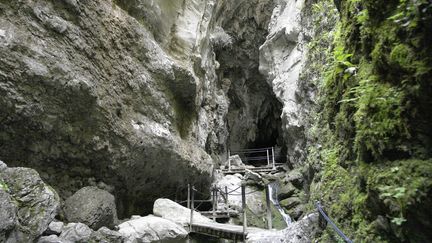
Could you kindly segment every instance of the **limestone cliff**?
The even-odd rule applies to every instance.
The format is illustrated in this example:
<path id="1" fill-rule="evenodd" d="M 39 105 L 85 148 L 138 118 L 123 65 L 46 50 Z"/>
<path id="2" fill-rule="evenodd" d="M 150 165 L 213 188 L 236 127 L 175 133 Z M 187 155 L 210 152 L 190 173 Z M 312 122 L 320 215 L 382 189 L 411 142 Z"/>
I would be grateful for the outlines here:
<path id="1" fill-rule="evenodd" d="M 280 152 L 278 158 L 290 171 L 283 178 L 286 203 L 295 202 L 295 219 L 312 210 L 314 201 L 319 199 L 343 230 L 357 241 L 427 241 L 430 237 L 430 224 L 431 147 L 431 45 L 431 1 L 311 0 L 151 0 L 0 0 L 0 159 L 12 166 L 27 166 L 37 170 L 45 181 L 54 187 L 63 199 L 84 186 L 98 186 L 115 194 L 120 217 L 150 211 L 154 200 L 159 197 L 185 198 L 186 184 L 191 183 L 205 191 L 211 182 L 214 169 L 225 162 L 228 150 L 276 146 Z M 321 240 L 336 240 L 330 229 L 321 236 Z"/>

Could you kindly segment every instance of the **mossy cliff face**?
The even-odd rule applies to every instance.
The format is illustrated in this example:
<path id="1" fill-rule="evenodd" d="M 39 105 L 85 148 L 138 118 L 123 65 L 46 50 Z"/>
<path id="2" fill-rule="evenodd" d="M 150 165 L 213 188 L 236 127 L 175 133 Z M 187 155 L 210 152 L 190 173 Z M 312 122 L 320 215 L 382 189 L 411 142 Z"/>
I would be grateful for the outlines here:
<path id="1" fill-rule="evenodd" d="M 390 1 L 347 0 L 336 1 L 340 19 L 334 27 L 334 35 L 315 35 L 309 47 L 309 67 L 318 67 L 318 79 L 315 83 L 318 92 L 316 110 L 310 118 L 312 122 L 308 134 L 308 164 L 316 174 L 310 188 L 310 203 L 320 199 L 326 207 L 328 213 L 354 241 L 367 242 L 426 242 L 431 239 L 431 212 L 427 207 L 431 205 L 432 163 L 432 129 L 432 100 L 430 96 L 432 89 L 432 48 L 431 44 L 432 24 L 432 4 L 428 1 Z M 317 10 L 334 4 L 330 1 L 321 1 L 312 5 Z M 329 230 L 322 237 L 322 241 L 337 237 Z M 325 53 L 325 59 L 313 59 L 320 53 Z M 311 73 L 306 66 L 303 77 L 309 77 Z M 322 27 L 318 21 L 314 29 L 319 31 Z M 327 48 L 322 42 L 329 42 L 331 47 Z M 319 19 L 327 14 L 318 14 Z"/>

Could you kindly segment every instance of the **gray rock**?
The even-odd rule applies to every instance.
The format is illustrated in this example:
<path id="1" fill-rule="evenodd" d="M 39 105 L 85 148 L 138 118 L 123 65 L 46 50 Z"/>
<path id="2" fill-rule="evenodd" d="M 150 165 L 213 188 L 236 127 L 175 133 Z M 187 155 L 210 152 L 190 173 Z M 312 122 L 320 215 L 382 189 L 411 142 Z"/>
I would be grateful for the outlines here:
<path id="1" fill-rule="evenodd" d="M 7 167 L 7 166 L 4 162 L 0 160 L 0 172 L 6 169 Z"/>
<path id="2" fill-rule="evenodd" d="M 285 179 L 286 182 L 291 182 L 296 188 L 301 189 L 303 188 L 303 184 L 304 178 L 302 173 L 298 170 L 293 170 L 289 172 Z"/>
<path id="3" fill-rule="evenodd" d="M 19 167 L 15 168 L 8 168 L 0 172 L 0 177 L 8 188 L 7 192 L 13 201 L 19 202 L 16 217 L 19 222 L 16 226 L 14 231 L 10 234 L 9 241 L 13 243 L 13 240 L 18 241 L 32 240 L 41 235 L 47 228 L 49 224 L 54 218 L 58 211 L 59 205 L 59 198 L 56 192 L 50 187 L 43 182 L 36 171 L 32 169 Z M 9 209 L 14 211 L 13 207 L 9 203 Z"/>
<path id="4" fill-rule="evenodd" d="M 234 168 L 242 168 L 246 167 L 239 155 L 232 155 L 232 157 L 231 155 L 229 159 L 230 161 L 231 167 Z M 228 160 L 226 163 L 226 166 L 230 165 L 229 164 Z"/>
<path id="5" fill-rule="evenodd" d="M 194 178 L 203 185 L 210 184 L 209 176 L 212 172 L 213 160 L 205 150 L 205 144 L 220 151 L 225 146 L 226 132 L 224 119 L 228 108 L 226 96 L 217 82 L 214 67 L 215 58 L 212 49 L 197 49 L 195 45 L 209 38 L 210 19 L 202 16 L 212 11 L 205 1 L 196 1 L 187 8 L 182 8 L 181 2 L 166 4 L 156 1 L 139 0 L 137 4 L 129 4 L 139 9 L 129 11 L 127 1 L 116 1 L 96 0 L 92 1 L 61 0 L 57 1 L 8 1 L 1 5 L 0 38 L 0 77 L 0 114 L 7 114 L 0 124 L 0 156 L 18 161 L 21 166 L 30 165 L 45 175 L 63 198 L 80 189 L 88 178 L 106 178 L 105 184 L 117 189 L 117 195 L 123 195 L 124 214 L 142 213 L 142 204 L 151 204 L 157 197 L 177 192 L 173 185 L 186 186 L 188 178 Z M 200 110 L 200 104 L 214 103 L 208 111 Z M 169 161 L 169 170 L 164 170 L 167 164 L 159 161 Z M 153 182 L 158 184 L 159 190 L 154 190 Z M 149 21 L 154 21 L 151 25 L 142 24 Z M 119 188 L 128 194 L 118 192 Z"/>
<path id="6" fill-rule="evenodd" d="M 2 242 L 6 241 L 6 237 L 7 233 L 11 231 L 15 226 L 17 222 L 17 207 L 8 193 L 4 191 L 4 187 L 1 187 L 2 183 L 0 179 L 0 242 Z"/>
<path id="7" fill-rule="evenodd" d="M 50 235 L 48 236 L 43 236 L 38 239 L 37 243 L 68 243 L 70 242 L 66 242 L 62 240 L 56 235 Z"/>
<path id="8" fill-rule="evenodd" d="M 64 241 L 75 242 L 88 242 L 93 232 L 88 226 L 82 223 L 70 223 L 65 226 L 64 227 L 62 232 L 60 236 L 60 239 Z"/>
<path id="9" fill-rule="evenodd" d="M 96 230 L 103 226 L 110 227 L 114 226 L 117 220 L 117 214 L 114 196 L 107 192 L 96 187 L 84 187 L 66 200 L 64 210 L 66 218 L 70 222 L 81 222 Z"/>
<path id="10" fill-rule="evenodd" d="M 285 243 L 310 243 L 321 231 L 318 225 L 318 213 L 313 213 L 306 216 L 300 220 L 289 225 L 286 229 L 278 231 L 264 231 L 252 232 L 248 234 L 247 238 L 247 242 L 254 243 L 272 243 L 276 242 Z"/>
<path id="11" fill-rule="evenodd" d="M 301 202 L 300 198 L 296 197 L 291 197 L 286 199 L 285 199 L 281 201 L 280 200 L 280 205 L 285 208 L 287 209 L 291 209 L 300 204 L 301 204 Z"/>
<path id="12" fill-rule="evenodd" d="M 295 220 L 298 220 L 303 214 L 305 211 L 305 206 L 304 204 L 300 204 L 288 210 L 287 209 L 287 213 Z"/>
<path id="13" fill-rule="evenodd" d="M 153 210 L 153 214 L 162 218 L 170 220 L 179 224 L 185 226 L 190 222 L 190 209 L 187 208 L 169 199 L 160 198 L 162 199 L 157 199 L 154 203 Z M 194 213 L 193 220 L 196 222 L 210 222 L 212 221 L 208 218 L 195 211 Z"/>
<path id="14" fill-rule="evenodd" d="M 186 237 L 188 233 L 184 228 L 177 224 L 172 221 L 151 215 L 127 221 L 119 225 L 119 231 L 125 239 L 125 243 L 140 242 L 150 242 L 164 240 L 177 239 Z"/>
<path id="15" fill-rule="evenodd" d="M 63 229 L 64 225 L 64 223 L 60 221 L 53 221 L 48 225 L 48 229 L 44 232 L 49 235 L 55 234 L 56 235 L 60 235 Z"/>
<path id="16" fill-rule="evenodd" d="M 283 184 L 279 187 L 278 196 L 279 200 L 281 201 L 292 196 L 293 195 L 298 193 L 298 189 L 297 189 L 290 183 L 286 183 L 288 184 Z"/>
<path id="17" fill-rule="evenodd" d="M 106 243 L 124 243 L 122 234 L 116 231 L 111 230 L 105 227 L 101 227 L 98 231 L 93 232 L 91 236 L 89 241 L 91 242 Z"/>

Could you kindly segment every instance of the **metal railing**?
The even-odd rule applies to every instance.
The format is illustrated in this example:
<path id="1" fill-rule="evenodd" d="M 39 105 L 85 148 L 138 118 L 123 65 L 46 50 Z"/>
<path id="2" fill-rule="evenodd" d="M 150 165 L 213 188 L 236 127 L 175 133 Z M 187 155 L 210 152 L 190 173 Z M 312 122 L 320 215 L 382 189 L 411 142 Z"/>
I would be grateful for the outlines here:
<path id="1" fill-rule="evenodd" d="M 231 156 L 234 155 L 239 155 L 240 158 L 245 160 L 245 162 L 267 162 L 267 166 L 272 168 L 274 169 L 276 168 L 276 164 L 275 160 L 276 156 L 274 147 L 268 147 L 268 148 L 246 149 L 242 150 L 232 151 L 228 150 L 228 170 L 231 171 Z"/>
<path id="2" fill-rule="evenodd" d="M 318 200 L 316 203 L 316 207 L 318 211 L 322 216 L 331 226 L 336 232 L 344 241 L 348 243 L 352 243 L 352 241 L 345 235 L 327 215 L 322 207 L 321 203 Z"/>

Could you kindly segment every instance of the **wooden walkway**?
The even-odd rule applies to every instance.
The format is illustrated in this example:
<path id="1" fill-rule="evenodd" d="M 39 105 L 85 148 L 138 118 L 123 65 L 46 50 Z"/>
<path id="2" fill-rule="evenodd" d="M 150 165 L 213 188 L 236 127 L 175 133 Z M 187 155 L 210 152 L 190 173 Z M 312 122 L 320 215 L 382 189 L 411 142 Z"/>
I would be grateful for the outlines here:
<path id="1" fill-rule="evenodd" d="M 252 227 L 247 227 L 245 233 L 243 231 L 243 226 L 237 225 L 223 224 L 214 222 L 202 223 L 196 223 L 194 222 L 191 229 L 193 233 L 203 234 L 226 239 L 237 241 L 237 240 L 241 241 L 245 239 L 248 233 L 255 232 L 265 231 L 265 229 L 256 228 Z"/>
<path id="2" fill-rule="evenodd" d="M 280 166 L 284 164 L 275 164 L 275 167 L 271 166 L 253 167 L 235 168 L 227 169 L 221 169 L 222 173 L 225 174 L 237 174 L 235 173 L 243 174 L 247 172 L 245 171 L 251 170 L 249 171 L 260 173 L 265 173 L 277 171 Z"/>

